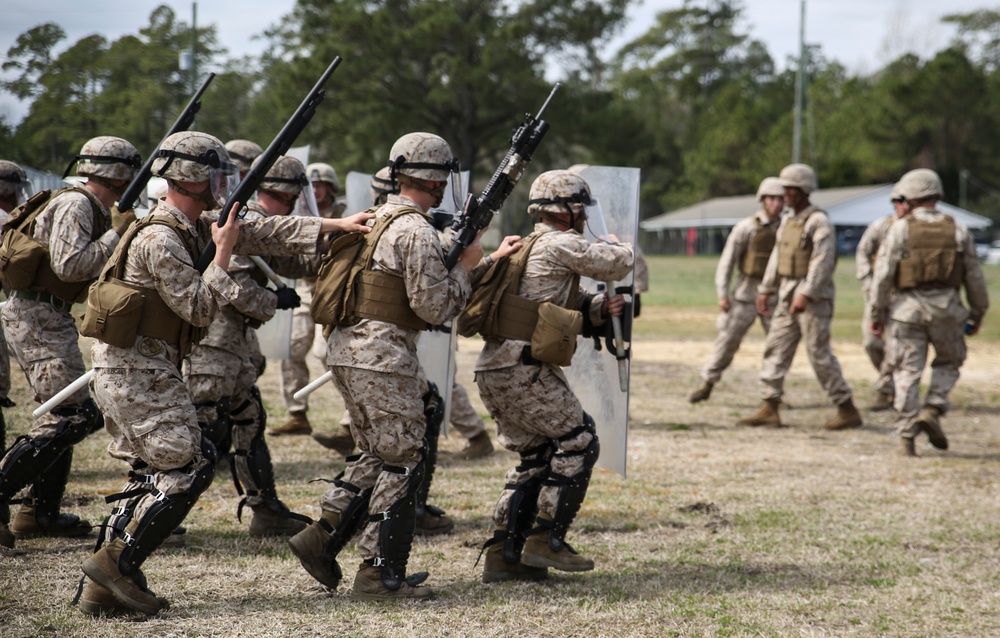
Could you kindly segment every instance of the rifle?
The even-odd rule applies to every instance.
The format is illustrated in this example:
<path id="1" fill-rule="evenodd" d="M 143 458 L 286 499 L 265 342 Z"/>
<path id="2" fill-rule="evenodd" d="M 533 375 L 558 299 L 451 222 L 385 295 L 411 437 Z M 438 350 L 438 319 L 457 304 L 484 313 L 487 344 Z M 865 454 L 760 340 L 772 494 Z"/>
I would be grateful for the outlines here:
<path id="1" fill-rule="evenodd" d="M 238 203 L 241 210 L 253 195 L 276 160 L 288 151 L 296 139 L 315 114 L 315 110 L 325 97 L 324 85 L 343 59 L 337 55 L 279 133 L 254 163 L 251 168 L 222 207 L 217 222 L 220 227 L 224 226 L 234 205 Z M 211 239 L 195 264 L 197 270 L 203 273 L 215 257 L 216 247 Z"/>
<path id="2" fill-rule="evenodd" d="M 201 107 L 201 97 L 215 77 L 215 73 L 210 73 L 201 86 L 188 103 L 157 147 L 148 158 L 119 199 L 118 209 L 123 212 L 132 210 L 139 198 L 140 193 L 144 190 L 151 176 L 151 167 L 157 156 L 157 150 L 161 147 L 166 139 L 175 133 L 189 129 L 193 123 L 196 115 Z"/>
<path id="3" fill-rule="evenodd" d="M 474 241 L 481 230 L 487 227 L 506 199 L 522 177 L 535 151 L 549 128 L 549 124 L 540 118 L 561 86 L 557 82 L 536 116 L 527 112 L 524 121 L 514 132 L 510 140 L 510 148 L 480 196 L 469 195 L 460 216 L 455 221 L 451 227 L 457 232 L 454 242 L 445 258 L 445 266 L 449 271 L 455 266 L 463 250 Z"/>

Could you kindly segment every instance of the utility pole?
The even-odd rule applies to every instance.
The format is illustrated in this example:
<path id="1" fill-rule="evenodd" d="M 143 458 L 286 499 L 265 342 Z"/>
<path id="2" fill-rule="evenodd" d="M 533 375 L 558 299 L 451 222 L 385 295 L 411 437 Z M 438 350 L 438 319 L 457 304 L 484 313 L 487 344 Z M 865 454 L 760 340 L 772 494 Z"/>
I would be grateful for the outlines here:
<path id="1" fill-rule="evenodd" d="M 792 162 L 798 164 L 801 160 L 802 130 L 804 91 L 805 41 L 804 35 L 805 29 L 805 16 L 806 0 L 801 0 L 798 66 L 796 76 L 794 121 Z"/>

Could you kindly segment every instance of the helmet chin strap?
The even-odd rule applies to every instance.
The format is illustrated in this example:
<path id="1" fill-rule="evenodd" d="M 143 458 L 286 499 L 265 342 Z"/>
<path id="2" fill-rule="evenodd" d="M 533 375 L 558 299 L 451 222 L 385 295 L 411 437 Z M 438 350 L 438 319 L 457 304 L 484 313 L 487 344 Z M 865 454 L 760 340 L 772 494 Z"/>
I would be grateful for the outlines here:
<path id="1" fill-rule="evenodd" d="M 170 180 L 171 187 L 176 191 L 210 207 L 215 205 L 216 203 L 212 195 L 210 186 L 199 192 L 191 191 L 183 187 L 175 180 Z"/>

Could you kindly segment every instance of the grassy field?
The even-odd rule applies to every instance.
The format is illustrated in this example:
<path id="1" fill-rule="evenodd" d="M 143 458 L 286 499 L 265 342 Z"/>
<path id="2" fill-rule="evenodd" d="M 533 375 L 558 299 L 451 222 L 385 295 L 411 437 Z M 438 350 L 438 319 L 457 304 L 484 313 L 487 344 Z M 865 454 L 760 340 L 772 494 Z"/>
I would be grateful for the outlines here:
<path id="1" fill-rule="evenodd" d="M 341 554 L 346 583 L 333 593 L 320 588 L 301 568 L 282 540 L 252 539 L 234 516 L 238 500 L 227 473 L 221 472 L 188 518 L 188 547 L 157 552 L 144 566 L 152 589 L 172 602 L 172 608 L 149 620 L 91 619 L 69 605 L 93 540 L 28 540 L 0 553 L 0 636 L 177 636 L 487 636 L 502 637 L 819 636 L 960 637 L 1000 636 L 1000 453 L 999 341 L 987 315 L 985 334 L 974 339 L 945 424 L 952 450 L 938 453 L 921 440 L 919 460 L 900 457 L 890 414 L 865 412 L 866 427 L 838 434 L 817 427 L 833 411 L 800 352 L 787 380 L 785 428 L 739 429 L 732 424 L 758 405 L 756 375 L 764 343 L 756 327 L 708 403 L 690 407 L 684 396 L 695 386 L 715 335 L 714 258 L 651 258 L 653 291 L 646 295 L 634 345 L 628 479 L 599 469 L 568 540 L 598 563 L 594 573 L 554 574 L 544 583 L 483 585 L 475 563 L 481 544 L 490 534 L 492 505 L 516 456 L 501 450 L 481 462 L 444 458 L 435 477 L 431 497 L 458 521 L 454 534 L 415 542 L 410 569 L 430 571 L 437 598 L 425 603 L 378 604 L 350 602 L 347 591 L 359 561 L 351 546 Z M 296 510 L 315 516 L 325 484 L 309 481 L 337 474 L 343 461 L 305 437 L 270 439 L 281 496 Z M 107 436 L 96 433 L 77 447 L 66 509 L 98 522 L 109 510 L 102 498 L 119 490 L 126 467 L 106 456 Z M 835 350 L 861 406 L 868 400 L 875 374 L 859 346 L 860 294 L 852 280 L 853 261 L 839 263 Z M 310 414 L 317 429 L 334 429 L 343 408 L 338 396 L 327 386 L 315 395 Z M 29 428 L 32 403 L 22 379 L 15 379 L 17 408 L 8 411 L 9 441 Z M 471 373 L 479 342 L 461 341 L 458 376 L 482 413 Z M 260 383 L 273 421 L 284 418 L 277 386 L 277 365 L 271 365 Z M 453 435 L 441 443 L 445 452 L 458 450 L 463 443 Z"/>

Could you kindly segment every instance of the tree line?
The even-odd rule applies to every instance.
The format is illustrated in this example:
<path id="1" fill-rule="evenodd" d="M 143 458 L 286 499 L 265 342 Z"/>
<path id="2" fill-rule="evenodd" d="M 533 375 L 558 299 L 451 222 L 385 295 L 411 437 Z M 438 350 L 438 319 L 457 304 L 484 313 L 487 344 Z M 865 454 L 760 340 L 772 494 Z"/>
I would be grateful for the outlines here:
<path id="1" fill-rule="evenodd" d="M 345 59 L 328 86 L 327 99 L 298 143 L 311 143 L 314 158 L 333 164 L 342 174 L 350 170 L 371 172 L 384 164 L 389 146 L 402 133 L 418 129 L 436 132 L 448 139 L 463 165 L 484 183 L 505 151 L 510 133 L 526 112 L 537 109 L 556 80 L 565 85 L 545 115 L 552 127 L 535 160 L 537 169 L 581 163 L 642 167 L 642 217 L 647 217 L 706 198 L 753 192 L 761 178 L 787 164 L 791 158 L 795 65 L 780 72 L 765 45 L 741 28 L 741 0 L 688 0 L 659 14 L 646 32 L 612 51 L 609 43 L 622 28 L 631 0 L 526 0 L 515 3 L 475 0 L 299 0 L 291 12 L 262 34 L 267 46 L 261 56 L 233 60 L 220 44 L 214 25 L 197 28 L 198 70 L 218 76 L 205 98 L 195 126 L 225 140 L 243 136 L 266 146 L 335 54 Z M 1000 222 L 1000 112 L 990 106 L 1000 101 L 1000 10 L 983 10 L 944 17 L 958 32 L 951 45 L 927 58 L 907 53 L 873 73 L 853 73 L 810 46 L 803 62 L 808 86 L 803 160 L 815 166 L 823 187 L 892 182 L 912 167 L 932 167 L 942 175 L 949 200 Z M 5 158 L 60 173 L 85 140 L 104 133 L 130 139 L 144 155 L 152 150 L 189 97 L 191 80 L 177 65 L 179 53 L 192 45 L 191 28 L 167 4 L 155 8 L 139 32 L 111 41 L 96 33 L 61 49 L 66 36 L 59 24 L 44 23 L 21 34 L 7 52 L 2 67 L 9 77 L 0 88 L 31 103 L 26 117 L 16 125 L 0 119 L 0 140 Z M 522 230 L 527 220 L 513 214 L 503 221 L 505 231 Z M 509 210 L 522 210 L 528 189 L 518 189 Z"/>

